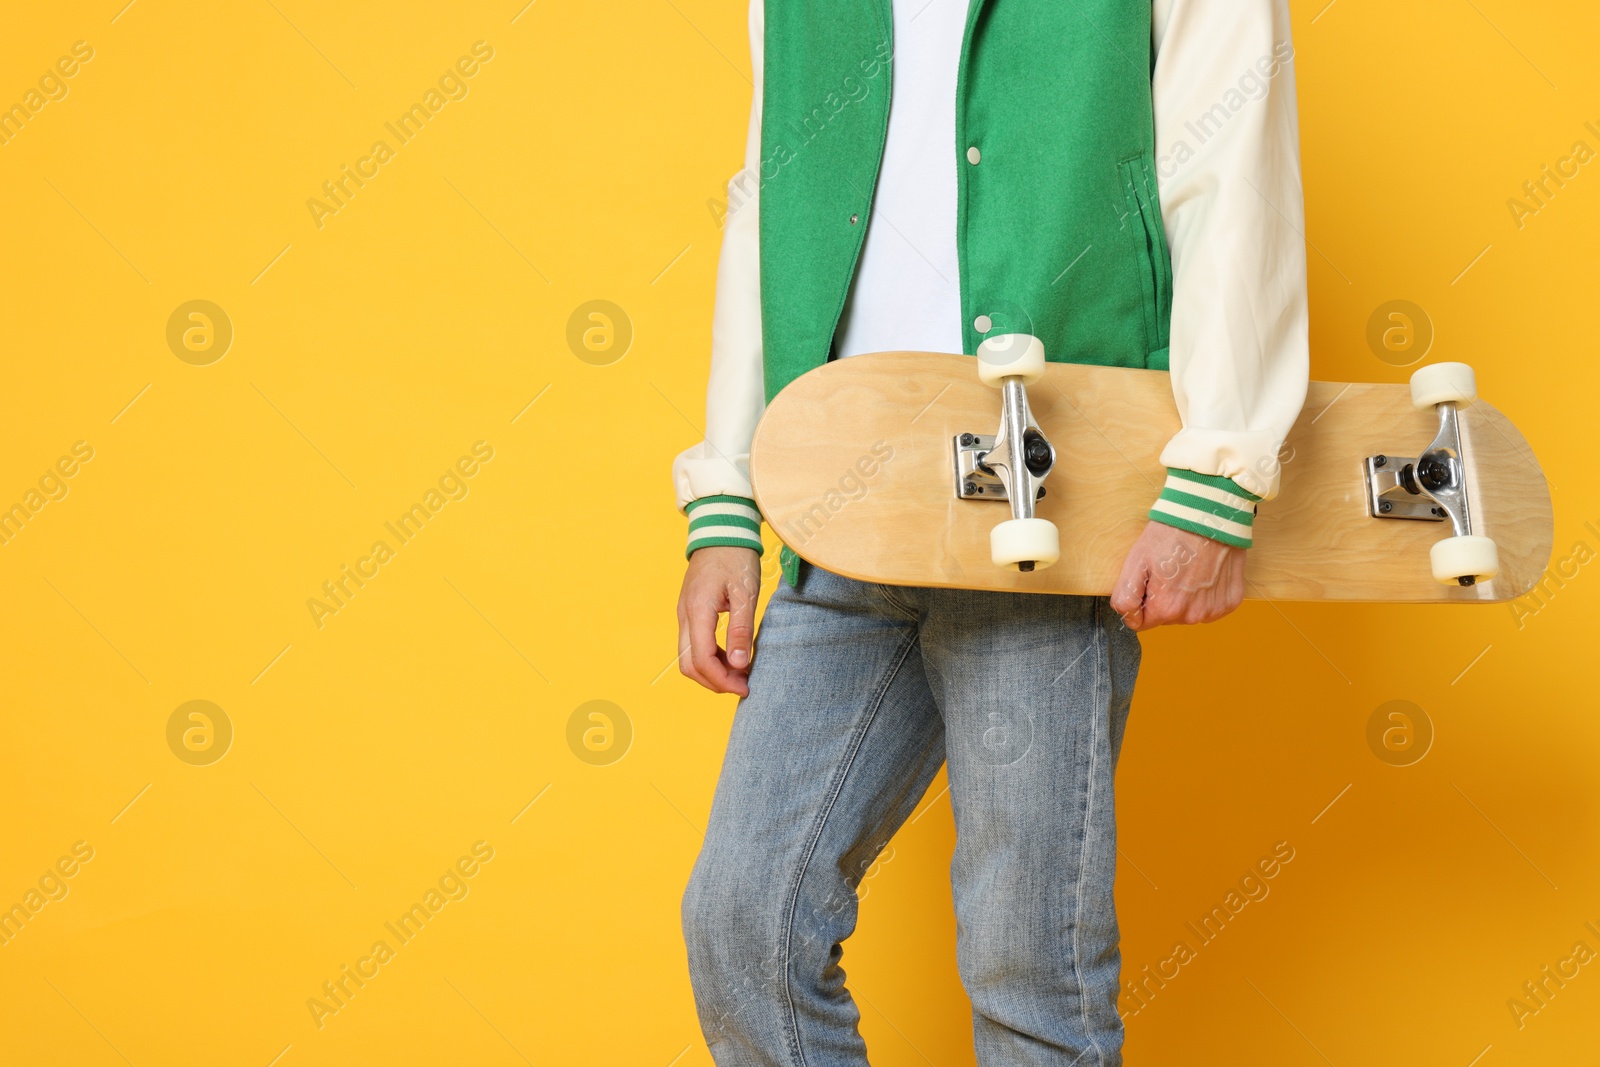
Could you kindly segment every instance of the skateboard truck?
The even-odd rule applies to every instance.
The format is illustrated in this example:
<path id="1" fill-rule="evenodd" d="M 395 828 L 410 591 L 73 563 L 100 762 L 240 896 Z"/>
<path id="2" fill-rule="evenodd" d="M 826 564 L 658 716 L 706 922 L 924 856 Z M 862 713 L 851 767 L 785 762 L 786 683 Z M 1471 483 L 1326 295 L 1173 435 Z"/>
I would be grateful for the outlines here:
<path id="1" fill-rule="evenodd" d="M 1369 514 L 1377 519 L 1404 519 L 1452 523 L 1453 535 L 1433 544 L 1430 555 L 1433 577 L 1442 583 L 1471 586 L 1498 573 L 1497 547 L 1491 538 L 1475 535 L 1467 492 L 1458 405 L 1476 400 L 1475 376 L 1470 366 L 1460 363 L 1442 363 L 1420 368 L 1411 379 L 1413 405 L 1420 409 L 1436 409 L 1440 427 L 1433 441 L 1419 458 L 1380 454 L 1364 460 Z"/>
<path id="2" fill-rule="evenodd" d="M 996 565 L 1027 572 L 1047 567 L 1059 559 L 1059 535 L 1054 523 L 1034 516 L 1035 502 L 1046 494 L 1042 484 L 1055 464 L 1055 450 L 1040 429 L 1029 408 L 1026 387 L 1043 375 L 1045 366 L 1044 345 L 1036 338 L 1021 333 L 989 337 L 978 346 L 979 376 L 984 383 L 1002 390 L 1001 420 L 998 432 L 993 436 L 963 433 L 952 439 L 956 498 L 1009 501 L 1013 518 L 997 525 L 991 532 L 991 555 Z"/>

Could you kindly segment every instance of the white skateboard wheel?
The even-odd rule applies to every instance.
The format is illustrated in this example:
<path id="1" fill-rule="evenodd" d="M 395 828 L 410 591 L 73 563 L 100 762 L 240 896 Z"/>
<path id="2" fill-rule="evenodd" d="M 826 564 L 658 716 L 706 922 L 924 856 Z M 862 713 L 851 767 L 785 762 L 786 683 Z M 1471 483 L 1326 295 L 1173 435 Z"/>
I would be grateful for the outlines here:
<path id="1" fill-rule="evenodd" d="M 1496 543 L 1489 537 L 1474 535 L 1448 537 L 1435 543 L 1430 551 L 1433 578 L 1444 584 L 1456 584 L 1461 577 L 1471 577 L 1478 581 L 1486 581 L 1495 577 L 1499 569 Z"/>
<path id="2" fill-rule="evenodd" d="M 1416 408 L 1429 409 L 1444 402 L 1470 403 L 1476 400 L 1477 396 L 1474 370 L 1469 364 L 1455 362 L 1443 362 L 1422 367 L 1413 373 L 1410 381 L 1413 403 Z"/>
<path id="3" fill-rule="evenodd" d="M 980 381 L 998 389 L 1006 378 L 1021 377 L 1025 384 L 1032 384 L 1044 375 L 1046 364 L 1045 348 L 1038 338 L 1025 334 L 1003 334 L 986 338 L 979 346 L 977 353 Z"/>
<path id="4" fill-rule="evenodd" d="M 991 552 L 993 562 L 998 566 L 1016 570 L 1019 563 L 1033 561 L 1035 570 L 1043 569 L 1058 561 L 1060 553 L 1058 529 L 1052 521 L 1038 518 L 1005 520 L 991 530 Z"/>

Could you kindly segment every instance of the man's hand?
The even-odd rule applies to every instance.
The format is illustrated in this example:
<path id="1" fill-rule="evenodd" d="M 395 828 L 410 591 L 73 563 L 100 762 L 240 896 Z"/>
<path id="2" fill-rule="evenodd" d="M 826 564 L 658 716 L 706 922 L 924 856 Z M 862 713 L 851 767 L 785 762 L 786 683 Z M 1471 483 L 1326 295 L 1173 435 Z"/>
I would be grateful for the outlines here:
<path id="1" fill-rule="evenodd" d="M 726 546 L 711 546 L 697 549 L 690 558 L 677 607 L 679 630 L 679 664 L 682 674 L 715 692 L 748 696 L 747 680 L 752 653 L 754 618 L 760 587 L 760 555 L 752 549 Z M 729 616 L 726 652 L 717 645 L 716 634 L 719 615 L 725 611 Z"/>
<path id="2" fill-rule="evenodd" d="M 1240 604 L 1244 591 L 1245 549 L 1227 545 L 1181 529 L 1153 521 L 1148 523 L 1127 557 L 1110 602 L 1127 627 L 1136 632 L 1171 623 L 1193 624 L 1209 622 L 1225 616 Z"/>

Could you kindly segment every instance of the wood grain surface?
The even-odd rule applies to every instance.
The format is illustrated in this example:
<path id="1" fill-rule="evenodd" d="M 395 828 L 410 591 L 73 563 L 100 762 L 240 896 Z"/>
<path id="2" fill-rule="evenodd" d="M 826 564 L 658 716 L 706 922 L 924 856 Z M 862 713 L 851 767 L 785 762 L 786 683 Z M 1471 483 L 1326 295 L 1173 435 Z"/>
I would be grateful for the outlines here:
<path id="1" fill-rule="evenodd" d="M 1180 426 L 1166 372 L 1053 363 L 1029 392 L 1033 413 L 1059 456 L 1036 513 L 1059 526 L 1062 554 L 1056 566 L 1026 574 L 993 566 L 988 532 L 1011 514 L 1006 503 L 957 499 L 951 466 L 952 438 L 961 433 L 995 434 L 999 421 L 1000 393 L 979 383 L 972 356 L 890 351 L 831 362 L 790 383 L 770 405 L 756 431 L 751 463 L 755 495 L 766 519 L 797 554 L 825 569 L 855 578 L 894 584 L 1106 595 L 1165 480 L 1158 453 Z M 1429 547 L 1452 532 L 1448 523 L 1372 519 L 1367 513 L 1362 463 L 1370 454 L 1419 455 L 1438 429 L 1434 413 L 1413 409 L 1407 385 L 1312 382 L 1304 409 L 1283 448 L 1281 493 L 1260 506 L 1247 568 L 1247 596 L 1259 599 L 1423 602 L 1499 602 L 1527 593 L 1544 574 L 1554 536 L 1548 486 L 1531 448 L 1512 422 L 1481 399 L 1461 413 L 1468 493 L 1476 530 L 1498 542 L 1501 575 L 1475 587 L 1445 586 L 1430 577 Z"/>

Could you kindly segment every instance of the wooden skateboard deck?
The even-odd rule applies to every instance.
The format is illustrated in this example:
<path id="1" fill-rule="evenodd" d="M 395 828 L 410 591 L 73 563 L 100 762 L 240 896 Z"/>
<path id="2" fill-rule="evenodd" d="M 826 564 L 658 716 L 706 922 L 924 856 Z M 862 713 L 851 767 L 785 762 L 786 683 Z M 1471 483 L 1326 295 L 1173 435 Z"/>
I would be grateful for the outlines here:
<path id="1" fill-rule="evenodd" d="M 1107 595 L 1166 478 L 1158 453 L 1180 427 L 1167 372 L 1053 363 L 1028 390 L 1030 409 L 1058 455 L 1035 514 L 1060 528 L 1060 561 L 1027 574 L 991 562 L 989 531 L 1012 514 L 1004 502 L 957 498 L 951 440 L 963 433 L 994 434 L 1001 414 L 1000 391 L 980 383 L 973 356 L 888 351 L 829 362 L 792 382 L 768 405 L 752 445 L 751 471 L 756 501 L 779 537 L 806 561 L 847 577 L 890 584 Z M 1450 523 L 1372 518 L 1363 467 L 1369 455 L 1419 455 L 1439 429 L 1436 415 L 1413 407 L 1408 385 L 1312 382 L 1304 408 L 1283 449 L 1280 495 L 1260 504 L 1246 570 L 1247 597 L 1259 599 L 1421 602 L 1500 602 L 1525 594 L 1543 576 L 1553 543 L 1553 519 L 1547 483 L 1530 446 L 1510 420 L 1482 400 L 1460 406 L 1460 425 L 1474 529 L 1498 544 L 1498 576 L 1469 587 L 1441 584 L 1430 574 L 1429 547 L 1452 533 Z"/>

